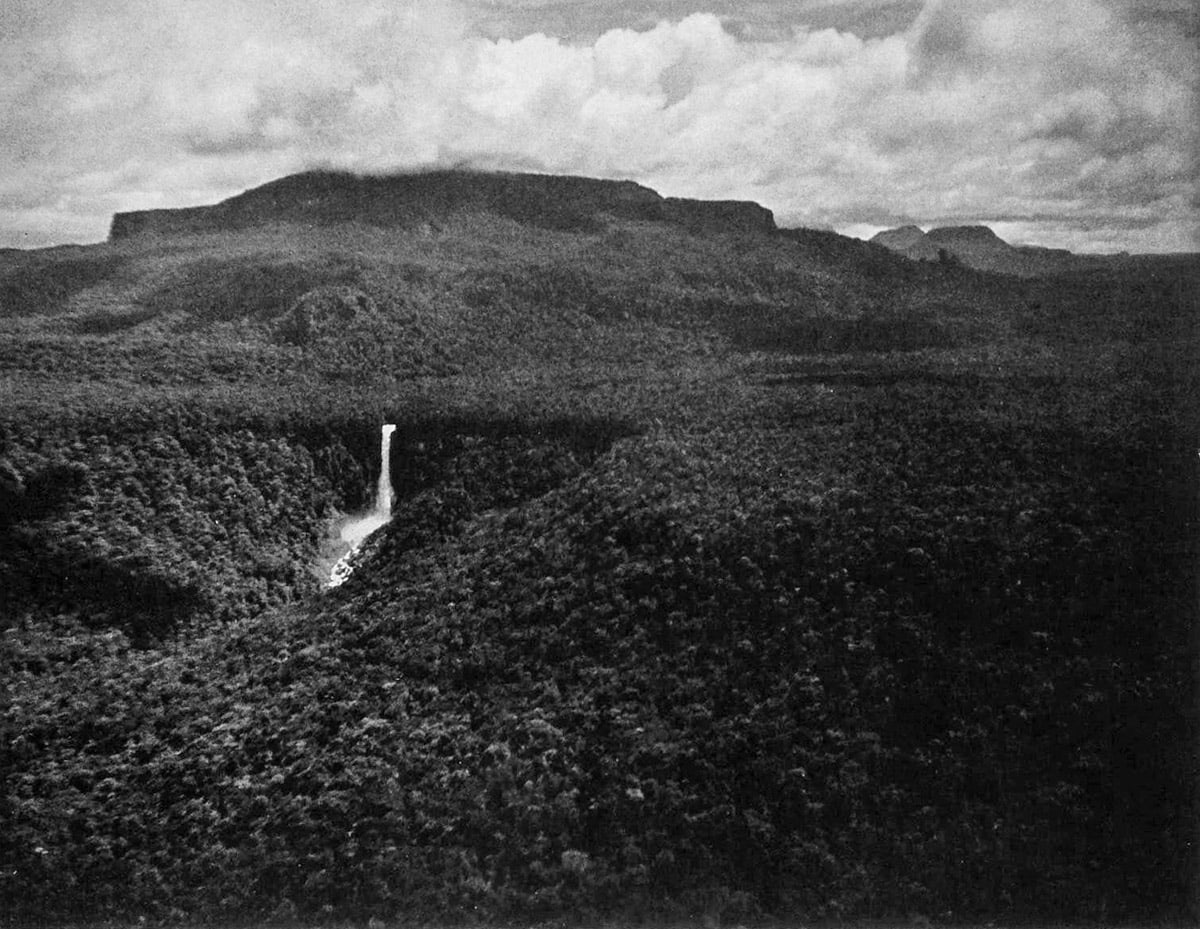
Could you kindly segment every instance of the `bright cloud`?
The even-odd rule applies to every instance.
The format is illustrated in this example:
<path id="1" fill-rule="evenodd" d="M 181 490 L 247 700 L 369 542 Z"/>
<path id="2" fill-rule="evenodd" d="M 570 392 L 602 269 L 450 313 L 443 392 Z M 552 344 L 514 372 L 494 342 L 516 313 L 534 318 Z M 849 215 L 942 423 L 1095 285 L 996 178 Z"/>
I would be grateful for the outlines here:
<path id="1" fill-rule="evenodd" d="M 630 177 L 671 195 L 755 199 L 774 210 L 780 223 L 860 231 L 895 223 L 994 222 L 1030 241 L 1075 248 L 1194 249 L 1200 172 L 1195 119 L 1198 82 L 1195 44 L 1168 3 L 1140 20 L 1119 0 L 931 0 L 901 29 L 880 33 L 805 26 L 804 11 L 855 8 L 860 19 L 887 2 L 799 3 L 793 28 L 764 37 L 715 14 L 695 13 L 642 30 L 618 28 L 576 43 L 540 33 L 488 39 L 470 27 L 476 7 L 418 0 L 400 6 L 383 0 L 272 2 L 182 0 L 43 4 L 9 0 L 0 15 L 0 109 L 6 130 L 0 144 L 0 245 L 102 238 L 113 210 L 210 202 L 285 173 L 318 164 L 381 171 L 436 163 Z"/>

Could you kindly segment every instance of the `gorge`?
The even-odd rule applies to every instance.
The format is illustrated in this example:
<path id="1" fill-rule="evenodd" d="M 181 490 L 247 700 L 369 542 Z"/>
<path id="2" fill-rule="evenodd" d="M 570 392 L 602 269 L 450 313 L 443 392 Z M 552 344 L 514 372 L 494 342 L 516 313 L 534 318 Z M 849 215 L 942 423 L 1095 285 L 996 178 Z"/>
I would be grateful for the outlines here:
<path id="1" fill-rule="evenodd" d="M 380 450 L 380 468 L 373 508 L 367 515 L 347 518 L 338 528 L 338 537 L 346 548 L 331 570 L 327 586 L 332 587 L 340 586 L 352 574 L 354 558 L 369 536 L 388 523 L 392 517 L 393 491 L 390 474 L 391 438 L 396 428 L 395 424 L 385 424 L 381 427 Z"/>

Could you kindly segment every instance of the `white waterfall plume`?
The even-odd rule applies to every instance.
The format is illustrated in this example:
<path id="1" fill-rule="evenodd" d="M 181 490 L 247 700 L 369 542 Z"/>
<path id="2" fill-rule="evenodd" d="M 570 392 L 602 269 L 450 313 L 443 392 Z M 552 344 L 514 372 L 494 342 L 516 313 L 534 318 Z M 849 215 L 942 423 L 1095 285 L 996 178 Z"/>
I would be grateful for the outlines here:
<path id="1" fill-rule="evenodd" d="M 333 567 L 327 586 L 336 587 L 343 583 L 353 571 L 352 559 L 367 538 L 374 532 L 389 522 L 394 497 L 389 468 L 391 437 L 397 427 L 393 424 L 384 424 L 381 428 L 380 453 L 380 471 L 377 483 L 374 509 L 368 514 L 348 520 L 341 528 L 339 537 L 349 548 Z"/>
<path id="2" fill-rule="evenodd" d="M 381 465 L 377 488 L 375 511 L 375 515 L 390 519 L 393 497 L 389 466 L 391 437 L 397 427 L 393 424 L 384 424 L 381 428 Z"/>

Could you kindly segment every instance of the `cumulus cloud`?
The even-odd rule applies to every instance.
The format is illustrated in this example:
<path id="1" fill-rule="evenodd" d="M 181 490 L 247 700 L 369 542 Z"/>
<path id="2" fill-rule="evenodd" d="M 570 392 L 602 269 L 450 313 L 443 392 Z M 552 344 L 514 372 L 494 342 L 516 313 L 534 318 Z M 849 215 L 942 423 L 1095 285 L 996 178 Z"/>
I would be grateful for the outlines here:
<path id="1" fill-rule="evenodd" d="M 728 16 L 697 12 L 641 29 L 611 28 L 579 41 L 535 31 L 511 37 L 479 30 L 480 13 L 494 23 L 497 3 L 393 2 L 145 0 L 99 5 L 67 0 L 53 7 L 9 0 L 0 20 L 0 101 L 8 138 L 0 143 L 0 222 L 11 245 L 103 236 L 112 210 L 209 202 L 284 173 L 317 164 L 378 171 L 432 164 L 460 164 L 634 178 L 670 195 L 758 199 L 784 224 L 829 226 L 857 233 L 897 222 L 995 222 L 1024 240 L 1076 248 L 1195 249 L 1197 177 L 1195 46 L 1178 8 L 1162 0 L 1151 17 L 1125 0 L 929 0 L 799 0 L 786 31 L 775 16 L 757 31 Z M 875 11 L 887 30 L 853 28 Z M 838 21 L 844 28 L 815 28 L 810 22 Z"/>

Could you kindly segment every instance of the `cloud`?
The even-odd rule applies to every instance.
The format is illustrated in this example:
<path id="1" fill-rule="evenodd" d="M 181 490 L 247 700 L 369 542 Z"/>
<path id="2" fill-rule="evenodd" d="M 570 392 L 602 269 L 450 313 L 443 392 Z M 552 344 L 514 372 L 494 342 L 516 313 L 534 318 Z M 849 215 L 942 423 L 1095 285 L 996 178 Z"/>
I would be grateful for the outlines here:
<path id="1" fill-rule="evenodd" d="M 588 43 L 605 32 L 618 28 L 649 29 L 663 20 L 676 22 L 698 12 L 716 15 L 731 34 L 746 40 L 774 40 L 790 37 L 799 24 L 815 29 L 834 28 L 868 38 L 893 34 L 906 28 L 921 10 L 923 0 L 604 0 L 483 0 L 476 8 L 475 24 L 490 38 L 513 38 L 539 31 Z"/>
<path id="2" fill-rule="evenodd" d="M 15 244 L 104 235 L 111 210 L 210 202 L 281 174 L 315 164 L 379 171 L 437 163 L 631 177 L 672 195 L 758 199 L 784 223 L 859 229 L 905 217 L 922 223 L 1007 221 L 1029 239 L 1078 248 L 1099 247 L 1194 248 L 1197 165 L 1195 52 L 1180 9 L 1163 0 L 1152 18 L 1125 0 L 956 0 L 915 5 L 884 0 L 809 0 L 793 4 L 798 20 L 785 31 L 776 17 L 757 31 L 713 13 L 696 13 L 641 29 L 615 28 L 577 42 L 538 32 L 507 37 L 483 34 L 471 24 L 498 7 L 417 0 L 401 6 L 382 0 L 267 2 L 199 0 L 141 0 L 97 5 L 67 0 L 52 7 L 12 0 L 0 15 L 0 115 L 11 130 L 0 144 L 0 225 Z M 802 25 L 835 14 L 849 24 L 878 13 L 892 27 L 882 34 Z"/>

